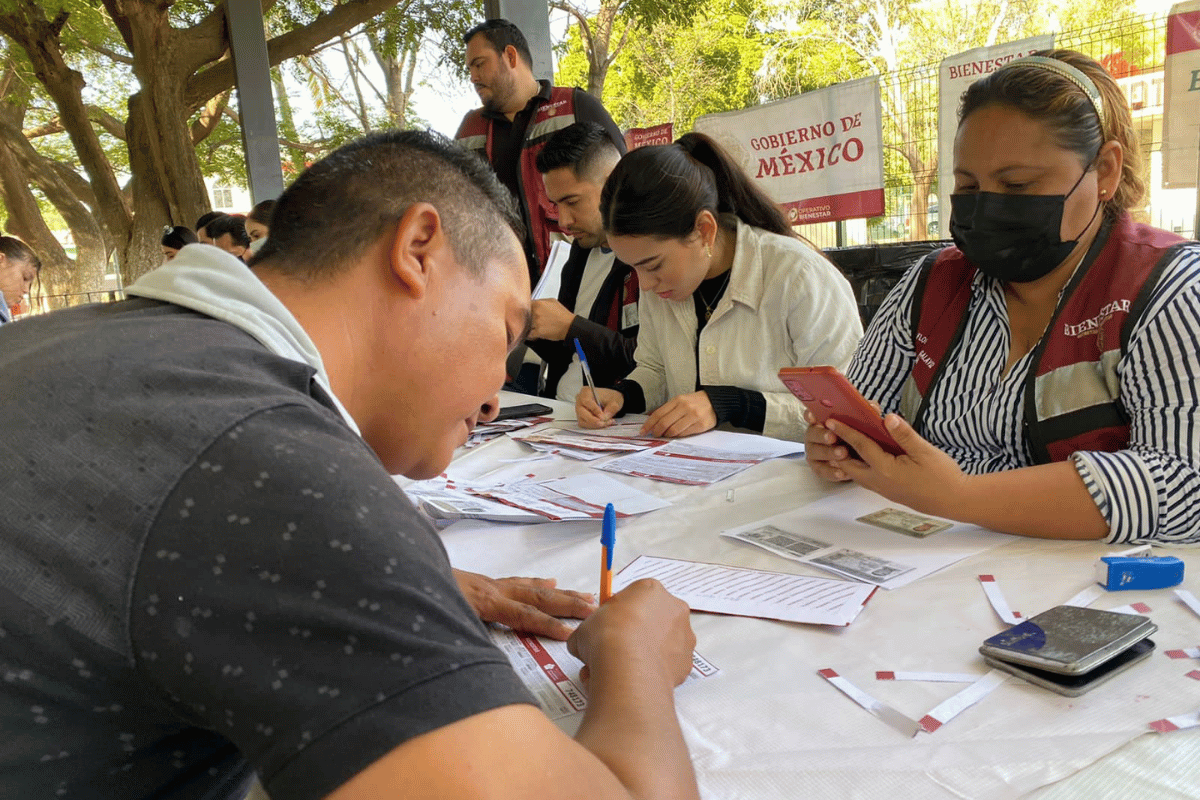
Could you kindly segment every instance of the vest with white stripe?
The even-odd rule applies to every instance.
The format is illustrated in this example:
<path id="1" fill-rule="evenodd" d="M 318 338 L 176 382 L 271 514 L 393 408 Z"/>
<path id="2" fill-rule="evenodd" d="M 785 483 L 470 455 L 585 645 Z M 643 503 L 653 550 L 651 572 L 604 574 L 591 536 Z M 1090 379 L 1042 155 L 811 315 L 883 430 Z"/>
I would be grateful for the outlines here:
<path id="1" fill-rule="evenodd" d="M 549 98 L 538 105 L 527 125 L 522 146 L 518 174 L 523 196 L 522 200 L 528 213 L 527 219 L 540 270 L 546 263 L 551 243 L 550 234 L 559 231 L 556 209 L 549 199 L 540 173 L 536 167 L 536 157 L 551 135 L 575 122 L 574 89 L 570 87 L 551 87 Z M 491 164 L 493 127 L 480 109 L 475 109 L 466 116 L 457 133 L 456 140 L 460 145 L 476 152 Z"/>
<path id="2" fill-rule="evenodd" d="M 1186 239 L 1133 221 L 1124 213 L 1106 230 L 1102 229 L 1078 270 L 1065 288 L 1047 330 L 1035 348 L 1024 391 L 1024 430 L 1035 464 L 1062 461 L 1079 451 L 1119 451 L 1129 444 L 1129 418 L 1120 400 L 1117 364 L 1126 351 L 1131 333 L 1142 315 L 1163 270 Z M 920 433 L 930 394 L 963 337 L 976 269 L 956 247 L 948 247 L 926 262 L 916 285 L 912 315 L 915 362 L 901 395 L 901 412 Z"/>

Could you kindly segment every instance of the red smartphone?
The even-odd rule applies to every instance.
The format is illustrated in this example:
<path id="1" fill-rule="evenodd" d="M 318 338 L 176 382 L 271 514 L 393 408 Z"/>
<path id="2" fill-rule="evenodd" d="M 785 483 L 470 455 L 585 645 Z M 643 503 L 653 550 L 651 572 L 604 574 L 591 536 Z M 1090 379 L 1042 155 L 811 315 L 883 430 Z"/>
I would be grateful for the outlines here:
<path id="1" fill-rule="evenodd" d="M 779 377 L 792 393 L 803 402 L 819 423 L 823 424 L 830 418 L 847 425 L 870 437 L 886 451 L 894 455 L 903 455 L 905 451 L 898 445 L 884 426 L 882 417 L 841 373 L 833 366 L 815 366 L 811 367 L 784 367 L 779 372 Z"/>

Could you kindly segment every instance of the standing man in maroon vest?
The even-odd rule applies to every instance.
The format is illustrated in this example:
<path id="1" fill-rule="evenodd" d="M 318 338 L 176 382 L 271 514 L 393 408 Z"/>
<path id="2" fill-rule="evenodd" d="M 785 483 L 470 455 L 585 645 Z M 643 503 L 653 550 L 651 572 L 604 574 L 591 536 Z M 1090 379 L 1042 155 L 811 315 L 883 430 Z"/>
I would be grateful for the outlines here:
<path id="1" fill-rule="evenodd" d="M 549 81 L 535 79 L 532 70 L 532 58 L 525 36 L 511 21 L 493 18 L 473 27 L 465 35 L 467 67 L 483 106 L 466 114 L 455 136 L 459 143 L 484 157 L 516 200 L 527 228 L 525 246 L 532 284 L 536 285 L 549 251 L 551 233 L 558 230 L 556 209 L 547 196 L 536 162 L 537 153 L 552 134 L 578 121 L 594 121 L 604 126 L 621 154 L 626 151 L 623 136 L 598 99 L 579 89 L 550 86 Z"/>

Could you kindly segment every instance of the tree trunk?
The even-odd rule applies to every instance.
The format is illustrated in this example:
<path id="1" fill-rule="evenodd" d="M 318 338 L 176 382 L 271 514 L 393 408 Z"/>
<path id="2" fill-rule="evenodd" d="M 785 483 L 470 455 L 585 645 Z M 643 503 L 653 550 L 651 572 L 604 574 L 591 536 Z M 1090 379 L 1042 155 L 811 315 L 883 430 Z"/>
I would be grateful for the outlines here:
<path id="1" fill-rule="evenodd" d="M 4 227 L 28 243 L 42 261 L 43 267 L 40 278 L 42 294 L 62 294 L 68 291 L 73 264 L 60 244 L 43 220 L 37 201 L 29 187 L 29 180 L 22 166 L 6 144 L 0 147 L 0 196 L 9 215 Z M 18 298 L 5 298 L 7 302 L 14 303 Z"/>
<path id="2" fill-rule="evenodd" d="M 101 227 L 86 204 L 95 205 L 95 199 L 87 183 L 71 168 L 42 156 L 22 134 L 25 106 L 11 103 L 0 103 L 0 149 L 5 154 L 0 169 L 6 181 L 2 191 L 6 205 L 12 212 L 14 229 L 34 246 L 44 264 L 41 285 L 43 294 L 91 291 L 101 286 L 111 246 L 106 246 Z M 34 184 L 60 213 L 71 230 L 77 251 L 76 259 L 72 260 L 45 224 L 37 200 L 28 188 Z"/>
<path id="3" fill-rule="evenodd" d="M 278 109 L 279 127 L 282 139 L 292 142 L 299 142 L 299 135 L 295 125 L 293 111 L 280 68 L 276 68 L 271 70 L 271 78 L 274 89 L 275 101 Z M 295 147 L 288 147 L 287 151 L 290 165 L 284 164 L 284 171 L 288 182 L 295 179 L 306 166 L 306 155 L 304 151 Z"/>
<path id="4" fill-rule="evenodd" d="M 123 279 L 128 283 L 159 265 L 161 230 L 167 224 L 191 226 L 210 206 L 188 121 L 190 113 L 182 98 L 188 67 L 179 63 L 179 33 L 170 26 L 165 7 L 156 5 L 127 3 L 123 23 L 130 50 L 134 54 L 133 69 L 142 90 L 129 98 L 126 128 L 135 222 L 126 243 L 120 265 Z"/>
<path id="5" fill-rule="evenodd" d="M 41 8 L 30 0 L 16 0 L 16 10 L 0 17 L 0 30 L 21 47 L 29 58 L 36 75 L 54 101 L 63 125 L 87 174 L 96 197 L 96 214 L 118 244 L 128 240 L 133 218 L 123 197 L 115 175 L 100 144 L 99 138 L 92 126 L 81 93 L 85 83 L 82 75 L 68 66 L 62 56 L 60 33 L 69 15 L 63 11 L 53 20 L 47 20 Z"/>

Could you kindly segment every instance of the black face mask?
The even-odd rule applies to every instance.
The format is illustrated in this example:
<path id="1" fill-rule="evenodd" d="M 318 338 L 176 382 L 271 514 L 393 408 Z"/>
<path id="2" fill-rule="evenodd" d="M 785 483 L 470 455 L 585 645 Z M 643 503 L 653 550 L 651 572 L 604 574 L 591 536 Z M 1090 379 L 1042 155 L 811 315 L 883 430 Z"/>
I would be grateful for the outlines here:
<path id="1" fill-rule="evenodd" d="M 951 195 L 951 234 L 957 248 L 986 275 L 1006 282 L 1021 283 L 1034 281 L 1046 275 L 1065 261 L 1078 244 L 1078 238 L 1062 242 L 1060 233 L 1065 202 L 1083 179 L 1083 174 L 1067 195 L 1032 195 L 983 192 Z M 1097 203 L 1096 209 L 1084 229 L 1089 228 L 1101 206 Z"/>

